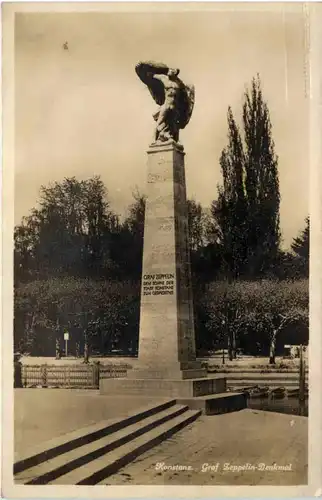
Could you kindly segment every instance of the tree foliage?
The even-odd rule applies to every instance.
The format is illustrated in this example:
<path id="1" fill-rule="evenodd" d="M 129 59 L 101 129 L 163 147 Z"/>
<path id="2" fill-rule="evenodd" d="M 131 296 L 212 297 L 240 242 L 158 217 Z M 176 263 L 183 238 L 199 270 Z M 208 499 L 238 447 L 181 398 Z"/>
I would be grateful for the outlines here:
<path id="1" fill-rule="evenodd" d="M 294 238 L 292 243 L 291 248 L 295 255 L 297 260 L 297 267 L 301 269 L 301 274 L 308 277 L 309 271 L 309 250 L 310 228 L 310 221 L 308 216 L 305 220 L 305 227 L 296 238 Z"/>
<path id="2" fill-rule="evenodd" d="M 243 109 L 242 132 L 238 127 L 231 108 L 228 109 L 228 146 L 223 149 L 220 159 L 220 164 L 223 177 L 223 185 L 218 187 L 218 199 L 212 203 L 212 214 L 217 230 L 213 232 L 222 244 L 225 271 L 232 279 L 242 276 L 253 277 L 262 276 L 274 265 L 279 249 L 280 240 L 279 217 L 279 206 L 280 200 L 278 174 L 278 161 L 272 136 L 272 129 L 268 107 L 263 98 L 259 77 L 252 81 L 251 89 L 245 92 Z"/>
<path id="3" fill-rule="evenodd" d="M 111 242 L 111 235 L 118 229 L 119 223 L 118 218 L 109 209 L 106 189 L 99 176 L 83 181 L 79 181 L 74 178 L 67 178 L 60 182 L 55 182 L 47 187 L 42 186 L 40 190 L 39 208 L 34 208 L 29 216 L 23 218 L 22 224 L 15 229 L 15 246 L 16 278 L 22 281 L 32 277 L 44 278 L 58 274 L 67 275 L 89 275 L 96 274 L 109 264 L 109 257 Z"/>
<path id="4" fill-rule="evenodd" d="M 307 280 L 309 259 L 309 218 L 304 229 L 293 241 L 289 252 L 281 251 L 280 243 L 278 159 L 276 155 L 268 106 L 263 97 L 260 80 L 256 77 L 245 94 L 240 128 L 230 107 L 228 111 L 228 141 L 219 158 L 223 181 L 208 212 L 195 199 L 187 200 L 189 244 L 191 259 L 197 350 L 212 348 L 219 344 L 228 346 L 231 356 L 238 346 L 251 353 L 270 352 L 270 361 L 274 362 L 276 349 L 288 325 L 299 325 L 307 334 L 308 302 Z M 109 352 L 117 345 L 123 349 L 135 351 L 138 339 L 140 292 L 146 197 L 137 190 L 123 220 L 110 207 L 108 191 L 99 176 L 79 181 L 73 177 L 41 187 L 38 206 L 16 226 L 14 234 L 15 298 L 15 348 L 25 352 L 39 352 L 47 342 L 53 354 L 62 342 L 64 329 L 70 331 L 75 342 L 75 351 L 92 349 L 102 353 Z"/>
<path id="5" fill-rule="evenodd" d="M 275 360 L 276 343 L 281 333 L 290 325 L 294 326 L 300 323 L 306 332 L 306 340 L 308 336 L 308 280 L 284 281 L 263 280 L 257 281 L 214 282 L 208 286 L 204 298 L 206 308 L 208 312 L 208 331 L 212 333 L 212 347 L 224 343 L 227 347 L 234 335 L 237 346 L 242 347 L 247 351 L 252 353 L 269 352 L 271 361 Z"/>
<path id="6" fill-rule="evenodd" d="M 61 277 L 44 280 L 37 280 L 23 284 L 15 290 L 16 327 L 15 344 L 16 349 L 26 352 L 41 351 L 43 344 L 50 342 L 54 350 L 54 339 L 58 338 L 62 343 L 64 331 L 70 331 L 74 343 L 78 340 L 84 341 L 84 332 L 90 338 L 90 347 L 109 352 L 115 343 L 125 349 L 137 347 L 139 316 L 139 293 L 138 286 L 134 286 L 132 282 L 99 281 L 85 278 Z"/>
<path id="7" fill-rule="evenodd" d="M 194 199 L 187 200 L 188 227 L 189 229 L 189 246 L 191 252 L 197 252 L 206 245 L 207 239 L 207 227 L 209 218 L 202 207 L 201 204 Z"/>
<path id="8" fill-rule="evenodd" d="M 129 207 L 127 216 L 124 221 L 116 238 L 113 247 L 113 252 L 111 256 L 118 270 L 118 276 L 123 279 L 130 276 L 135 280 L 141 280 L 143 246 L 145 209 L 146 199 L 145 195 L 137 191 L 133 193 L 133 201 Z"/>

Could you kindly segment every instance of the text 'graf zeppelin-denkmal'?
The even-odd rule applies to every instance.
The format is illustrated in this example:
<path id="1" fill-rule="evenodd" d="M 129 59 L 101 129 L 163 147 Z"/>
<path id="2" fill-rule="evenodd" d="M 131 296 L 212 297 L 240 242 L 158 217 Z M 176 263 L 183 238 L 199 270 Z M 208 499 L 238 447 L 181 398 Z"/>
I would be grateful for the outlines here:
<path id="1" fill-rule="evenodd" d="M 175 278 L 174 274 L 147 274 L 143 276 L 143 295 L 174 295 L 174 286 Z"/>

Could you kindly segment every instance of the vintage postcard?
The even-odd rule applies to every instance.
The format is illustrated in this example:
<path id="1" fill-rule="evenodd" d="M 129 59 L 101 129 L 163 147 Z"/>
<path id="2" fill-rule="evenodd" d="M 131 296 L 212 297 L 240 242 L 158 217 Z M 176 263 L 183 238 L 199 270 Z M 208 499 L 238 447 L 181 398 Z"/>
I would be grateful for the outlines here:
<path id="1" fill-rule="evenodd" d="M 2 3 L 3 62 L 2 365 L 2 494 L 5 498 L 208 497 L 292 497 L 321 495 L 322 396 L 321 267 L 321 107 L 322 8 L 316 3 L 187 3 L 183 2 L 119 3 Z"/>

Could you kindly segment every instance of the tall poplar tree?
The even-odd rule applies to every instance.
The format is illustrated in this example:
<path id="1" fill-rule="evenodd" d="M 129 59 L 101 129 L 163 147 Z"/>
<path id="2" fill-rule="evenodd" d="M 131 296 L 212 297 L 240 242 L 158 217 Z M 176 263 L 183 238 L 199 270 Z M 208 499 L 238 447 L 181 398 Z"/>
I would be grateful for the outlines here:
<path id="1" fill-rule="evenodd" d="M 271 269 L 277 256 L 280 243 L 280 226 L 279 211 L 280 199 L 278 175 L 278 157 L 276 157 L 269 111 L 267 104 L 263 99 L 260 81 L 259 77 L 252 79 L 251 88 L 245 92 L 243 109 L 242 132 L 238 128 L 231 109 L 228 109 L 228 146 L 223 149 L 220 159 L 220 164 L 223 177 L 223 185 L 218 187 L 218 200 L 212 203 L 212 214 L 219 228 L 219 238 L 223 247 L 225 267 L 228 277 L 233 279 L 242 275 L 250 277 L 262 276 Z"/>
<path id="2" fill-rule="evenodd" d="M 247 202 L 244 187 L 244 154 L 242 141 L 240 132 L 233 116 L 231 108 L 228 108 L 228 146 L 222 151 L 220 159 L 220 164 L 223 177 L 223 185 L 218 187 L 218 200 L 213 202 L 211 208 L 212 216 L 216 220 L 218 231 L 217 236 L 223 248 L 223 254 L 224 270 L 228 277 L 232 279 L 242 273 L 246 257 L 245 248 L 245 235 L 247 211 Z"/>
<path id="3" fill-rule="evenodd" d="M 263 98 L 259 76 L 252 81 L 251 90 L 245 93 L 245 100 L 243 108 L 243 119 L 245 150 L 244 164 L 245 172 L 245 188 L 247 200 L 247 250 L 248 271 L 250 275 L 260 275 L 271 268 L 274 263 L 278 253 L 280 242 L 280 218 L 279 214 L 280 202 L 278 171 L 278 158 L 275 152 L 275 147 L 272 135 L 272 128 L 268 106 Z"/>

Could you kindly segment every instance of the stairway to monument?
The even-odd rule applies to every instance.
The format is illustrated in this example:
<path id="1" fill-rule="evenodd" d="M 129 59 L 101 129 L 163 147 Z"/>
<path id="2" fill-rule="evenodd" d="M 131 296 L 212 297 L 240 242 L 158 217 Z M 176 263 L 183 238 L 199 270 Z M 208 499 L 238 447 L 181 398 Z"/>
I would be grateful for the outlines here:
<path id="1" fill-rule="evenodd" d="M 42 444 L 30 454 L 20 458 L 14 465 L 14 480 L 16 484 L 39 485 L 51 484 L 70 485 L 96 485 L 135 459 L 142 454 L 196 420 L 202 413 L 201 409 L 194 410 L 183 404 L 178 404 L 174 398 L 136 412 L 130 416 L 111 422 L 102 422 L 60 437 L 50 443 L 51 445 Z"/>

